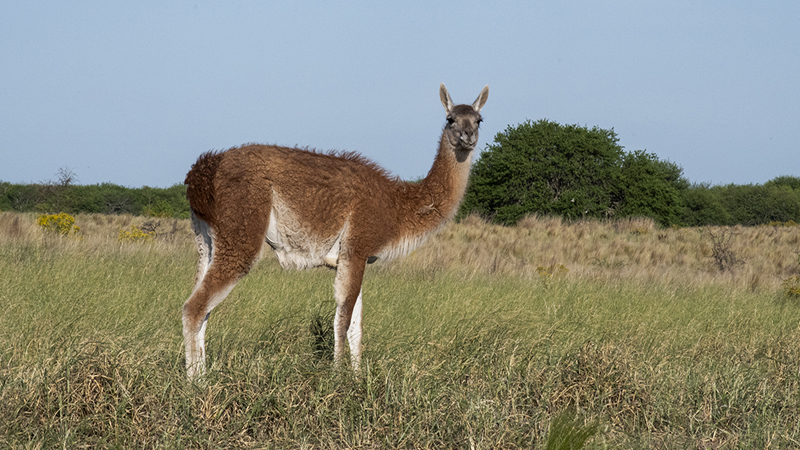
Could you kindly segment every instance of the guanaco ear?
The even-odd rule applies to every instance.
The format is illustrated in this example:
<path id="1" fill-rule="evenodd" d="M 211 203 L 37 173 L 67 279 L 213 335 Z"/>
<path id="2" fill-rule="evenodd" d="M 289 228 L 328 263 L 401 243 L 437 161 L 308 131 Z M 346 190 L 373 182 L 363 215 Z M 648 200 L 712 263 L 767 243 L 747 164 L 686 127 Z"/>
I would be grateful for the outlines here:
<path id="1" fill-rule="evenodd" d="M 479 112 L 485 104 L 488 98 L 489 90 L 488 83 L 482 90 L 472 106 L 475 111 Z"/>
<path id="2" fill-rule="evenodd" d="M 445 85 L 441 82 L 440 89 L 440 99 L 448 115 L 452 112 L 453 104 L 449 94 Z"/>

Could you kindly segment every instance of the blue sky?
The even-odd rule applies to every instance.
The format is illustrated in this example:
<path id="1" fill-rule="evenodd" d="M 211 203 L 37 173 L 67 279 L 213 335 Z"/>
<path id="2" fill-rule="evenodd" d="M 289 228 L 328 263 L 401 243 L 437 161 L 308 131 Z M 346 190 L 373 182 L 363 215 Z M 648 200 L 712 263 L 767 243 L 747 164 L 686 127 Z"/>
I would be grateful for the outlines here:
<path id="1" fill-rule="evenodd" d="M 0 181 L 33 182 L 55 179 L 58 168 L 69 167 L 83 184 L 110 182 L 127 186 L 168 186 L 181 182 L 199 153 L 250 142 L 357 151 L 405 179 L 424 176 L 432 162 L 445 114 L 438 98 L 439 83 L 445 82 L 455 103 L 471 103 L 485 84 L 490 85 L 479 149 L 510 125 L 545 118 L 561 123 L 614 128 L 626 150 L 646 150 L 682 166 L 690 182 L 758 184 L 780 175 L 800 174 L 800 1 L 699 1 L 337 2 L 198 1 L 74 2 L 7 0 L 0 3 Z"/>

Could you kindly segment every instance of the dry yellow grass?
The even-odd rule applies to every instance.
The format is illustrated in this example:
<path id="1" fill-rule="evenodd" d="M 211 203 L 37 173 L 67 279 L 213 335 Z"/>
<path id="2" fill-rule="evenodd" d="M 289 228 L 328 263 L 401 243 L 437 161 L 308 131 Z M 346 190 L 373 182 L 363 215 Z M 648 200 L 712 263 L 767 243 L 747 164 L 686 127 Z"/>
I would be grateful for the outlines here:
<path id="1" fill-rule="evenodd" d="M 119 241 L 119 231 L 133 227 L 155 230 L 158 238 L 148 245 L 168 251 L 184 247 L 188 250 L 194 250 L 189 220 L 122 215 L 76 214 L 76 223 L 80 228 L 80 232 L 74 236 L 61 236 L 43 229 L 36 223 L 37 214 L 26 213 L 0 212 L 0 243 L 44 243 L 48 245 L 80 252 L 94 252 L 105 251 L 117 247 L 123 248 L 133 244 Z"/>
<path id="2" fill-rule="evenodd" d="M 784 227 L 765 226 L 747 227 L 662 228 L 649 219 L 625 219 L 613 221 L 582 221 L 566 223 L 557 217 L 528 216 L 513 227 L 493 225 L 475 216 L 470 216 L 459 223 L 450 223 L 410 256 L 381 266 L 391 270 L 434 271 L 453 270 L 468 277 L 476 274 L 516 276 L 531 279 L 541 277 L 541 268 L 564 266 L 569 271 L 560 275 L 569 279 L 600 282 L 631 281 L 646 283 L 690 285 L 723 285 L 735 289 L 780 291 L 783 279 L 800 274 L 800 226 Z M 189 220 L 151 218 L 130 216 L 78 215 L 76 223 L 81 227 L 81 240 L 70 238 L 58 239 L 60 246 L 78 246 L 87 251 L 127 245 L 118 241 L 119 230 L 132 227 L 156 227 L 157 239 L 151 245 L 171 251 L 178 247 L 194 251 Z M 19 242 L 53 238 L 37 226 L 35 214 L 0 213 L 0 242 L 11 240 Z M 731 233 L 729 249 L 743 263 L 730 270 L 719 270 L 714 261 L 710 234 Z M 272 258 L 268 247 L 264 255 L 267 260 Z"/>
<path id="3" fill-rule="evenodd" d="M 457 224 L 451 223 L 414 254 L 393 264 L 411 270 L 439 270 L 454 269 L 467 274 L 496 274 L 535 278 L 540 276 L 536 268 L 563 265 L 570 271 L 563 276 L 577 280 L 609 282 L 626 280 L 647 283 L 691 285 L 724 285 L 738 289 L 777 291 L 786 277 L 800 273 L 800 227 L 755 227 L 661 228 L 650 219 L 626 219 L 614 221 L 581 221 L 568 224 L 555 217 L 527 217 L 513 228 L 489 224 L 477 217 L 471 216 Z M 724 231 L 731 233 L 730 250 L 744 263 L 730 270 L 720 271 L 714 262 L 710 233 L 718 234 Z"/>

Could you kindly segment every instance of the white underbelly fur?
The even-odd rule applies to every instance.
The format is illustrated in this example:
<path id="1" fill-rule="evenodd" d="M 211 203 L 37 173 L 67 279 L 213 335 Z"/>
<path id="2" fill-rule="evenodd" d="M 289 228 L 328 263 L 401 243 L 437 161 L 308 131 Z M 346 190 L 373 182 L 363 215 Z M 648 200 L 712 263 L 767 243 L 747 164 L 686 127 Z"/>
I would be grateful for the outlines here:
<path id="1" fill-rule="evenodd" d="M 336 229 L 331 230 L 330 235 L 320 236 L 310 233 L 297 218 L 291 210 L 273 194 L 273 206 L 270 212 L 269 224 L 265 238 L 266 242 L 272 247 L 281 266 L 285 269 L 302 269 L 326 265 L 336 267 L 341 248 L 341 244 L 347 230 L 347 223 Z"/>

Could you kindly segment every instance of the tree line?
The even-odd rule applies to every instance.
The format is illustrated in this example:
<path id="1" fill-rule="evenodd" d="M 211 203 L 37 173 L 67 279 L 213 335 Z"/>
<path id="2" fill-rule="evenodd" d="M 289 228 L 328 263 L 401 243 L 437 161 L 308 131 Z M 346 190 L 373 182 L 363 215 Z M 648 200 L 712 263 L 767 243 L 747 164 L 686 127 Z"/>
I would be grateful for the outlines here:
<path id="1" fill-rule="evenodd" d="M 0 181 L 0 211 L 7 211 L 54 213 L 64 212 L 72 214 L 79 213 L 126 214 L 162 217 L 189 218 L 190 213 L 184 184 L 176 184 L 168 188 L 157 188 L 153 187 L 131 188 L 109 183 L 89 185 L 66 184 L 49 182 L 30 184 L 14 184 Z"/>
<path id="2" fill-rule="evenodd" d="M 661 160 L 655 154 L 640 150 L 626 152 L 618 143 L 615 131 L 574 125 L 563 125 L 547 120 L 525 122 L 497 134 L 473 164 L 470 183 L 458 216 L 476 212 L 498 224 L 513 225 L 524 216 L 532 214 L 557 215 L 569 220 L 596 218 L 650 217 L 665 226 L 792 224 L 800 222 L 800 176 L 780 176 L 762 185 L 757 184 L 712 186 L 704 183 L 692 183 L 684 177 L 682 168 L 674 162 Z"/>
<path id="3" fill-rule="evenodd" d="M 615 131 L 576 125 L 563 125 L 544 119 L 537 121 L 527 121 L 500 132 L 478 157 L 472 168 L 470 183 L 458 216 L 476 213 L 496 223 L 512 225 L 528 214 L 557 215 L 569 220 L 596 218 L 650 217 L 665 226 L 747 225 L 800 223 L 800 177 L 787 175 L 777 177 L 763 184 L 733 185 L 711 185 L 704 183 L 692 183 L 684 177 L 682 168 L 674 162 L 659 159 L 655 154 L 640 150 L 626 152 L 618 143 Z M 75 175 L 68 169 L 61 168 L 57 180 L 31 184 L 0 183 L 0 211 L 128 214 L 165 217 L 188 218 L 190 214 L 185 185 L 176 184 L 168 188 L 130 188 L 112 184 L 79 185 L 74 183 Z"/>

